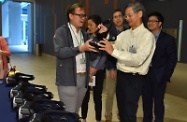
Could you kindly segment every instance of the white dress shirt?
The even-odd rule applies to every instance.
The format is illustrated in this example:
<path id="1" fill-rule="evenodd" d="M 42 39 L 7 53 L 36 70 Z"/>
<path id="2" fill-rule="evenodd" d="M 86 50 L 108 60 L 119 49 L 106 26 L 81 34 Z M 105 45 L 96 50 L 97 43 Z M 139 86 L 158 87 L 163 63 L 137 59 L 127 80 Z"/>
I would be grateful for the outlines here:
<path id="1" fill-rule="evenodd" d="M 155 49 L 155 38 L 153 34 L 147 29 L 144 27 L 143 22 L 140 26 L 133 30 L 132 29 L 132 28 L 122 32 L 118 35 L 114 45 L 113 44 L 114 50 L 112 54 L 113 57 L 117 58 L 117 69 L 123 72 L 130 73 L 137 73 L 141 75 L 146 75 L 148 71 L 150 63 L 152 59 L 153 54 Z"/>

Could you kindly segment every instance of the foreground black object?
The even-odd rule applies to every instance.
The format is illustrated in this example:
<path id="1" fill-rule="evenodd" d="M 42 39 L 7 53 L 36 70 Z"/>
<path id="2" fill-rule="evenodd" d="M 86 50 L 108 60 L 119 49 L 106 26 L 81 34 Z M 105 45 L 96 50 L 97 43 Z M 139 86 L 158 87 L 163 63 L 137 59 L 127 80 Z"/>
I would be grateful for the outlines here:
<path id="1" fill-rule="evenodd" d="M 15 86 L 21 82 L 27 82 L 35 79 L 34 75 L 27 74 L 23 73 L 18 73 L 20 72 L 13 74 L 15 75 L 9 76 L 6 78 L 6 86 Z"/>
<path id="2" fill-rule="evenodd" d="M 52 99 L 53 98 L 53 94 L 50 92 L 46 92 L 34 90 L 27 90 L 29 91 L 24 91 L 23 93 L 19 91 L 15 97 L 13 98 L 12 105 L 13 109 L 17 109 L 18 108 L 22 105 L 23 105 L 25 101 L 32 101 L 37 98 L 38 98 Z"/>
<path id="3" fill-rule="evenodd" d="M 47 110 L 59 110 L 63 111 L 65 110 L 65 106 L 63 102 L 54 100 L 45 99 L 41 98 L 38 98 L 32 101 L 25 101 L 23 105 L 19 107 L 18 112 L 18 116 L 19 122 L 24 122 L 29 121 L 30 117 L 34 114 L 41 114 L 45 112 Z"/>
<path id="4" fill-rule="evenodd" d="M 46 92 L 47 90 L 46 86 L 42 85 L 33 84 L 28 82 L 20 82 L 19 84 L 14 87 L 10 90 L 10 97 L 11 99 L 16 96 L 18 92 L 24 92 L 30 90 L 34 90 Z"/>
<path id="5" fill-rule="evenodd" d="M 96 37 L 94 37 L 92 41 L 91 40 L 90 45 L 94 46 L 98 51 L 99 49 L 100 48 L 98 44 L 104 44 L 99 41 L 104 39 L 102 38 L 105 38 L 109 41 L 115 41 L 117 37 L 116 35 L 110 35 L 109 32 L 113 24 L 112 20 L 108 19 L 109 20 L 105 20 L 103 23 L 103 26 L 104 24 L 107 29 L 107 31 L 102 33 L 99 33 L 99 28 L 96 32 Z"/>
<path id="6" fill-rule="evenodd" d="M 35 114 L 30 118 L 29 122 L 81 122 L 81 119 L 77 113 L 73 113 L 65 111 L 57 110 L 47 110 L 42 114 Z"/>

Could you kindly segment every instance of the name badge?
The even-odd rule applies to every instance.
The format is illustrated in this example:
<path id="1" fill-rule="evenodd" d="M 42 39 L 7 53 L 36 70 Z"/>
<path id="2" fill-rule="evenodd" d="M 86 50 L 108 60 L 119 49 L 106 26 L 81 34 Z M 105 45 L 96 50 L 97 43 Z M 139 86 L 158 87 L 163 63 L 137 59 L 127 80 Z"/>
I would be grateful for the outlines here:
<path id="1" fill-rule="evenodd" d="M 130 48 L 129 46 L 129 52 L 132 53 L 136 53 L 137 52 L 136 49 L 136 47 L 135 49 L 132 45 Z"/>
<path id="2" fill-rule="evenodd" d="M 81 64 L 85 64 L 86 63 L 85 58 L 81 58 L 80 61 Z"/>
<path id="3" fill-rule="evenodd" d="M 96 81 L 96 76 L 92 76 L 92 77 L 89 82 L 89 86 L 95 86 L 96 85 L 95 81 L 96 83 L 95 79 Z"/>

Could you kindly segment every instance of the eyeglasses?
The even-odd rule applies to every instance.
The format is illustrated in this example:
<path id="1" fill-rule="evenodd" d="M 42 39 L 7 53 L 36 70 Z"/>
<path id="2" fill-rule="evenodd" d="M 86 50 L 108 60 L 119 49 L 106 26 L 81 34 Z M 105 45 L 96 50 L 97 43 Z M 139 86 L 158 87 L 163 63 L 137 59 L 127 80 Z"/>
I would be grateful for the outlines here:
<path id="1" fill-rule="evenodd" d="M 78 16 L 82 19 L 83 18 L 87 18 L 87 15 L 86 14 L 82 14 L 72 13 L 73 15 L 77 15 Z"/>
<path id="2" fill-rule="evenodd" d="M 116 19 L 118 18 L 121 18 L 122 16 L 123 15 L 120 15 L 112 17 Z"/>
<path id="3" fill-rule="evenodd" d="M 148 23 L 155 23 L 160 21 L 154 20 L 148 20 L 147 24 Z"/>
<path id="4" fill-rule="evenodd" d="M 130 18 L 134 15 L 132 12 L 131 14 L 125 15 L 124 16 L 125 19 Z"/>

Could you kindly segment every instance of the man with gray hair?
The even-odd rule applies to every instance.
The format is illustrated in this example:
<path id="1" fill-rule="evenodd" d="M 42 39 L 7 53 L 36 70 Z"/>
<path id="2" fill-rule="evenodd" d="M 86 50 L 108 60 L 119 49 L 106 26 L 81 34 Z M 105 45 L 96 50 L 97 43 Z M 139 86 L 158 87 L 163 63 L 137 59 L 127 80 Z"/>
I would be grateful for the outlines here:
<path id="1" fill-rule="evenodd" d="M 136 122 L 136 113 L 137 113 L 139 97 L 141 96 L 142 92 L 143 84 L 145 79 L 145 75 L 147 74 L 149 67 L 155 48 L 155 39 L 153 35 L 149 30 L 145 28 L 143 23 L 142 20 L 143 17 L 145 12 L 144 6 L 139 2 L 134 2 L 129 4 L 125 10 L 125 18 L 131 28 L 126 30 L 127 31 L 122 32 L 118 35 L 114 45 L 110 43 L 105 39 L 104 39 L 100 42 L 104 43 L 98 45 L 101 46 L 100 50 L 103 50 L 117 59 L 117 78 L 116 91 L 117 103 L 119 111 L 120 118 L 120 122 Z"/>

